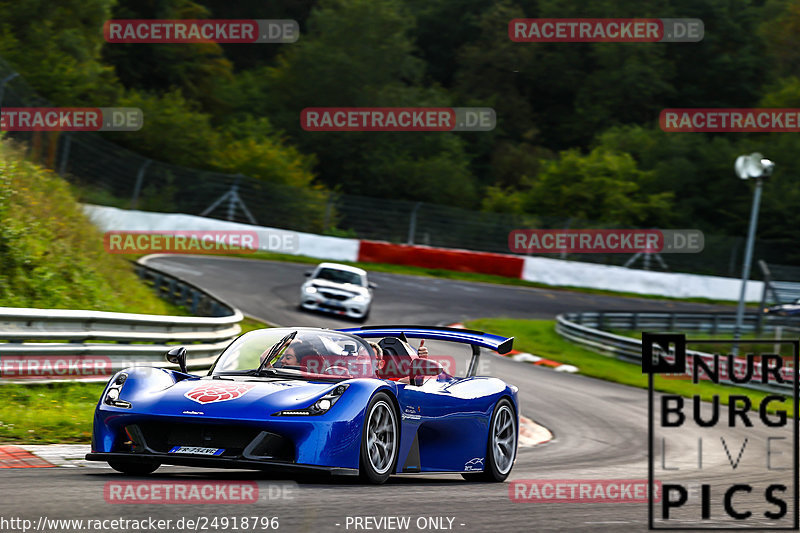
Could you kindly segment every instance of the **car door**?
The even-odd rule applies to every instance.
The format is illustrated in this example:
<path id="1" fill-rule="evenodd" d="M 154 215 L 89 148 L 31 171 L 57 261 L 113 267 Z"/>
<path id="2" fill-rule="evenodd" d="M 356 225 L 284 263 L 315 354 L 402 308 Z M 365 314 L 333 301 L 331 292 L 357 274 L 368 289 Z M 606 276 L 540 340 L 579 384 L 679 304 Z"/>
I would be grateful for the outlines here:
<path id="1" fill-rule="evenodd" d="M 466 470 L 465 465 L 469 460 L 485 456 L 487 423 L 481 407 L 486 403 L 476 399 L 468 399 L 451 392 L 451 386 L 462 380 L 449 376 L 426 376 L 419 384 L 398 384 L 398 396 L 403 424 L 400 461 L 408 457 L 414 458 L 418 452 L 420 472 L 454 471 L 460 472 Z M 400 464 L 398 470 L 402 472 L 404 464 Z"/>

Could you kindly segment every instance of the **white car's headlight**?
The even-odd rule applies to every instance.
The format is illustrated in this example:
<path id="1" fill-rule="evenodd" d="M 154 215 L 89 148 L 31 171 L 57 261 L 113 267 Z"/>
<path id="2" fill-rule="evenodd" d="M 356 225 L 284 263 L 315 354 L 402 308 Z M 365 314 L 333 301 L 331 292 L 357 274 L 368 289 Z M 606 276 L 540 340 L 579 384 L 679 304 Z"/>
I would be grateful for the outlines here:
<path id="1" fill-rule="evenodd" d="M 353 302 L 358 303 L 365 303 L 369 300 L 368 299 L 366 296 L 362 295 L 358 295 L 353 298 Z"/>
<path id="2" fill-rule="evenodd" d="M 312 286 L 308 286 L 304 288 L 305 292 L 311 294 L 316 293 L 317 291 L 316 287 Z"/>

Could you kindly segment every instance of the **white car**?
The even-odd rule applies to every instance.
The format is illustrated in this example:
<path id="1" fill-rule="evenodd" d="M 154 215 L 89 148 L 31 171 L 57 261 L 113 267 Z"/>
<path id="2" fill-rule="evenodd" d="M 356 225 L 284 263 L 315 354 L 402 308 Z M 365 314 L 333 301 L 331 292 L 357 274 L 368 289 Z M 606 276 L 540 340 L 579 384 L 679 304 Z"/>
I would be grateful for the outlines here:
<path id="1" fill-rule="evenodd" d="M 301 286 L 300 307 L 304 309 L 323 311 L 345 316 L 355 319 L 366 320 L 369 314 L 373 296 L 372 289 L 376 288 L 375 284 L 368 281 L 366 271 L 360 268 L 339 264 L 326 262 L 318 265 L 314 271 L 305 272 L 309 279 Z"/>

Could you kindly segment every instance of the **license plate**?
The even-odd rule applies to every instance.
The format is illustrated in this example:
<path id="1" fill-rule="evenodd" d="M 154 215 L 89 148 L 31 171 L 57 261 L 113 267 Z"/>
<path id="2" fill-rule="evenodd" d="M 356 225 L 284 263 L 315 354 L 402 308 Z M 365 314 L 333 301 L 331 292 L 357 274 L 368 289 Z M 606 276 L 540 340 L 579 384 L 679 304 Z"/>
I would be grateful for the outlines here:
<path id="1" fill-rule="evenodd" d="M 198 447 L 176 446 L 169 450 L 169 453 L 180 453 L 200 455 L 218 456 L 224 453 L 225 449 Z"/>

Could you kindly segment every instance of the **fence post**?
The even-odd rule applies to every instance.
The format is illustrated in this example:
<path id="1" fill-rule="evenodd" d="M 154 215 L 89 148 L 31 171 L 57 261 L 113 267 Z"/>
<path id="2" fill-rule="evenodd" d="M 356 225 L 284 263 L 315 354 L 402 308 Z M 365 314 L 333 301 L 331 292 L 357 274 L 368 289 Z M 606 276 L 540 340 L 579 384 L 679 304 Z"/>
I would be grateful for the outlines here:
<path id="1" fill-rule="evenodd" d="M 331 216 L 334 200 L 334 193 L 330 191 L 326 204 L 323 223 L 323 234 L 328 230 L 330 223 Z"/>
<path id="2" fill-rule="evenodd" d="M 412 209 L 410 217 L 409 230 L 407 244 L 412 245 L 414 244 L 414 239 L 416 231 L 417 213 L 419 209 L 423 202 L 417 202 Z"/>
<path id="3" fill-rule="evenodd" d="M 766 304 L 768 291 L 770 290 L 771 284 L 771 273 L 765 261 L 763 260 L 758 260 L 758 264 L 763 274 L 763 282 L 764 286 L 760 305 L 758 311 L 757 332 L 761 334 L 763 326 L 764 310 Z"/>
<path id="4" fill-rule="evenodd" d="M 64 142 L 62 150 L 61 159 L 58 172 L 61 177 L 65 175 L 70 152 L 71 142 L 72 137 L 69 133 L 65 133 L 63 139 L 64 137 Z"/>
<path id="5" fill-rule="evenodd" d="M 241 174 L 235 175 L 235 180 L 230 192 L 228 199 L 227 213 L 226 217 L 228 221 L 233 221 L 234 219 L 236 207 L 236 202 L 238 195 L 238 188 L 240 180 L 242 176 Z"/>
<path id="6" fill-rule="evenodd" d="M 5 87 L 6 84 L 15 78 L 19 76 L 15 71 L 1 80 L 0 81 L 0 110 L 2 107 L 2 105 Z"/>
<path id="7" fill-rule="evenodd" d="M 131 209 L 135 209 L 137 206 L 142 184 L 147 167 L 153 162 L 148 158 L 142 165 L 139 169 L 137 176 L 130 207 Z"/>

